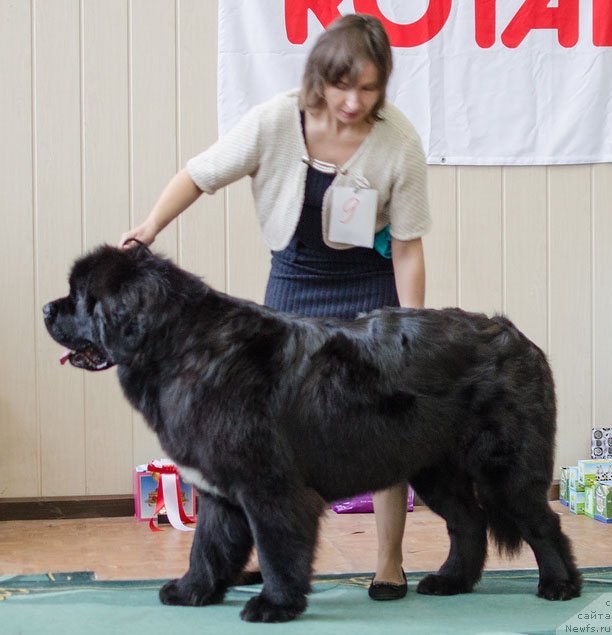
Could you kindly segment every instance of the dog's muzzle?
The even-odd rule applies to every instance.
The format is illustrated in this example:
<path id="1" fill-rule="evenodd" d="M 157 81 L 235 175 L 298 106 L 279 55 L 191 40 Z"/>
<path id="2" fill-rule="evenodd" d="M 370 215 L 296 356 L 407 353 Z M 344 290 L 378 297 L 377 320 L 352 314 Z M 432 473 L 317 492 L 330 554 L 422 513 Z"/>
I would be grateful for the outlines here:
<path id="1" fill-rule="evenodd" d="M 109 369 L 116 363 L 112 360 L 94 344 L 90 342 L 86 342 L 83 346 L 80 346 L 74 350 L 67 349 L 61 356 L 59 361 L 63 365 L 68 361 L 73 366 L 84 370 L 93 371 L 99 371 Z M 53 326 L 58 313 L 57 304 L 53 301 L 43 306 L 43 313 L 45 324 L 49 332 L 53 336 Z"/>

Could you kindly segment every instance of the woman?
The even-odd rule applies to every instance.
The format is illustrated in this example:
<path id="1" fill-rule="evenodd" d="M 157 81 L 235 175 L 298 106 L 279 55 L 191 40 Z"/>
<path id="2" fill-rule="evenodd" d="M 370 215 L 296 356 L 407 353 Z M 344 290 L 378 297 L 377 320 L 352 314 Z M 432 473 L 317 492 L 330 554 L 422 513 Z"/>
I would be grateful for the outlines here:
<path id="1" fill-rule="evenodd" d="M 334 22 L 317 40 L 308 58 L 301 90 L 287 92 L 253 108 L 227 135 L 188 163 L 168 184 L 144 223 L 120 237 L 122 247 L 133 237 L 149 245 L 163 228 L 205 192 L 210 193 L 250 174 L 257 213 L 265 240 L 272 251 L 272 264 L 264 303 L 280 310 L 310 316 L 332 316 L 349 319 L 362 312 L 386 306 L 422 307 L 424 302 L 425 276 L 421 237 L 430 227 L 425 184 L 425 163 L 419 138 L 411 124 L 395 107 L 385 102 L 386 87 L 392 68 L 391 48 L 383 27 L 375 17 L 348 14 Z M 400 485 L 374 495 L 379 547 L 377 569 L 369 590 L 370 598 L 384 600 L 403 598 L 408 588 L 402 566 L 402 541 L 406 512 L 406 485 Z M 363 218 L 354 234 L 346 234 L 346 224 Z M 371 248 L 376 231 L 376 249 Z"/>

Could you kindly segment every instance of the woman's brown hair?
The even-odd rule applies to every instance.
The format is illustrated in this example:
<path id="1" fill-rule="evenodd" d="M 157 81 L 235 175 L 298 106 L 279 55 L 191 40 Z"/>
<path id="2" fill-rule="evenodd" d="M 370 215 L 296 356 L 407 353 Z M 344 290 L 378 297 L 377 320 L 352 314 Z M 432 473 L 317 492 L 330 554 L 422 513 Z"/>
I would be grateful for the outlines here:
<path id="1" fill-rule="evenodd" d="M 334 21 L 325 32 L 320 35 L 310 53 L 306 63 L 300 98 L 301 108 L 317 110 L 324 106 L 324 85 L 336 85 L 342 80 L 355 83 L 365 62 L 372 61 L 378 72 L 378 87 L 380 95 L 372 110 L 370 117 L 378 120 L 378 114 L 385 101 L 386 89 L 392 67 L 392 57 L 389 39 L 381 22 L 373 16 L 357 14 L 349 14 Z"/>

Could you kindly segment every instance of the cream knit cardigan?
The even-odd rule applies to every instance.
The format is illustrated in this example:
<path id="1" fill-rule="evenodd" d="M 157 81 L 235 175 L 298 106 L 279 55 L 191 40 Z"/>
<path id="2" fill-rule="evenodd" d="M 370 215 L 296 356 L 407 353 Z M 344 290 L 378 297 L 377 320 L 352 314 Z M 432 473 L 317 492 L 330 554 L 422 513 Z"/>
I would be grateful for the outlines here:
<path id="1" fill-rule="evenodd" d="M 254 107 L 225 135 L 207 150 L 188 161 L 187 168 L 192 180 L 202 191 L 210 194 L 246 175 L 252 176 L 252 189 L 258 217 L 267 246 L 273 250 L 281 250 L 288 245 L 296 229 L 303 204 L 307 166 L 302 160 L 307 154 L 301 126 L 297 90 L 292 90 Z M 421 142 L 413 126 L 397 108 L 387 102 L 380 112 L 382 120 L 376 121 L 362 144 L 333 180 L 332 186 L 355 186 L 355 176 L 366 178 L 372 188 L 379 190 L 376 232 L 389 223 L 392 236 L 401 240 L 410 240 L 424 235 L 431 226 L 426 189 L 426 168 Z M 330 247 L 342 249 L 352 247 L 327 240 L 329 213 L 329 188 L 324 197 L 322 219 L 324 240 Z"/>

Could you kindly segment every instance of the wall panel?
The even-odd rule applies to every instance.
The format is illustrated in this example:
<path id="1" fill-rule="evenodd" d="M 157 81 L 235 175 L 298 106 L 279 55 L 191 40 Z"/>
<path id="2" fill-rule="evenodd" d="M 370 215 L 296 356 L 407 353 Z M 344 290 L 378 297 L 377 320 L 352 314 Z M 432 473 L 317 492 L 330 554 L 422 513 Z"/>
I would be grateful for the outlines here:
<path id="1" fill-rule="evenodd" d="M 35 296 L 34 258 L 35 248 L 33 216 L 32 149 L 33 142 L 32 119 L 32 66 L 31 9 L 29 3 L 2 3 L 0 10 L 0 85 L 2 89 L 0 100 L 0 189 L 2 196 L 0 248 L 5 264 L 0 270 L 0 283 L 4 306 L 0 314 L 0 427 L 2 439 L 0 446 L 0 496 L 39 495 L 39 436 L 36 393 L 36 334 L 41 315 Z"/>
<path id="2" fill-rule="evenodd" d="M 250 179 L 243 179 L 227 188 L 228 230 L 228 267 L 227 286 L 228 292 L 236 296 L 263 303 L 265 287 L 270 266 L 270 251 L 263 242 L 250 190 Z"/>
<path id="3" fill-rule="evenodd" d="M 593 320 L 593 426 L 612 426 L 612 273 L 612 163 L 592 167 L 593 209 L 593 279 L 592 298 Z"/>
<path id="4" fill-rule="evenodd" d="M 216 55 L 203 54 L 203 41 L 208 51 L 217 49 L 217 16 L 215 3 L 205 2 L 198 0 L 179 0 L 178 7 L 179 59 L 178 63 L 179 77 L 178 109 L 180 126 L 179 169 L 185 165 L 188 159 L 210 146 L 217 138 L 216 81 Z M 212 196 L 203 196 L 179 218 L 179 259 L 184 267 L 203 276 L 208 283 L 220 290 L 225 290 L 226 280 L 225 192 L 221 191 Z"/>
<path id="5" fill-rule="evenodd" d="M 38 305 L 67 293 L 67 273 L 75 255 L 81 253 L 83 234 L 81 172 L 82 168 L 81 137 L 80 4 L 70 0 L 61 0 L 51 3 L 40 0 L 34 4 L 35 134 L 36 138 L 35 165 L 37 248 Z M 48 336 L 39 320 L 38 365 L 39 406 L 41 428 L 41 463 L 42 495 L 53 496 L 85 491 L 85 443 L 83 373 L 68 367 L 60 367 L 58 360 L 61 350 Z"/>
<path id="6" fill-rule="evenodd" d="M 432 231 L 423 239 L 426 263 L 426 307 L 439 308 L 458 305 L 459 278 L 457 228 L 457 168 L 452 167 L 430 166 L 428 170 L 428 193 L 433 224 Z"/>
<path id="7" fill-rule="evenodd" d="M 177 170 L 177 47 L 176 16 L 175 3 L 167 0 L 130 0 L 130 45 L 129 49 L 131 156 L 133 223 L 138 224 L 145 219 L 163 188 Z M 174 222 L 156 240 L 155 247 L 170 257 L 177 257 L 177 228 Z"/>
<path id="8" fill-rule="evenodd" d="M 130 86 L 132 205 L 133 224 L 137 225 L 147 216 L 161 191 L 177 170 L 177 111 L 176 107 L 177 69 L 177 53 L 176 10 L 175 3 L 164 0 L 130 0 Z M 134 433 L 134 463 L 143 463 L 160 456 L 159 444 L 140 416 L 135 416 Z M 172 258 L 177 257 L 177 223 L 173 222 L 156 240 L 155 249 Z"/>
<path id="9" fill-rule="evenodd" d="M 592 299 L 591 248 L 592 235 L 590 166 L 566 166 L 549 170 L 549 187 L 549 352 L 557 387 L 559 440 L 557 446 L 557 457 L 560 465 L 571 464 L 578 457 L 588 456 L 590 449 L 590 434 L 592 403 L 592 358 L 591 347 L 592 325 Z"/>
<path id="10" fill-rule="evenodd" d="M 503 232 L 505 260 L 504 269 L 504 311 L 516 324 L 522 330 L 541 347 L 546 350 L 548 342 L 547 269 L 547 173 L 546 167 L 511 167 L 503 169 L 504 213 L 504 228 Z"/>
<path id="11" fill-rule="evenodd" d="M 459 283 L 458 300 L 460 305 L 467 310 L 489 312 L 501 311 L 503 304 L 503 274 L 502 196 L 501 170 L 497 167 L 475 167 L 467 169 L 461 168 L 458 173 L 458 223 Z"/>
<path id="12" fill-rule="evenodd" d="M 83 131 L 83 223 L 85 248 L 89 250 L 102 243 L 116 244 L 122 232 L 129 227 L 130 216 L 128 74 L 128 12 L 124 0 L 89 0 L 83 4 L 82 25 Z M 85 373 L 85 411 L 87 494 L 123 493 L 131 488 L 131 474 L 123 467 L 132 463 L 132 436 L 133 418 L 131 409 L 123 397 L 114 371 L 100 373 Z"/>

